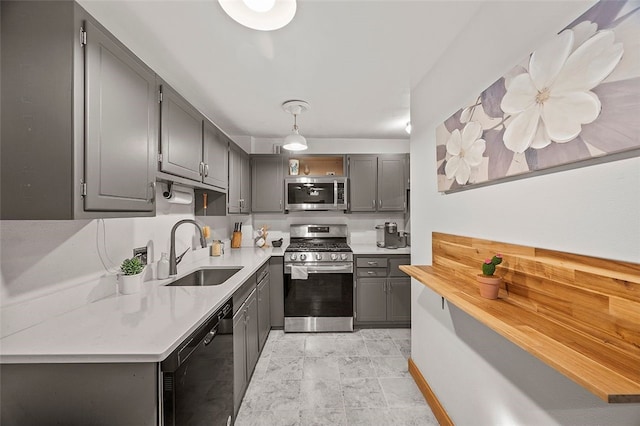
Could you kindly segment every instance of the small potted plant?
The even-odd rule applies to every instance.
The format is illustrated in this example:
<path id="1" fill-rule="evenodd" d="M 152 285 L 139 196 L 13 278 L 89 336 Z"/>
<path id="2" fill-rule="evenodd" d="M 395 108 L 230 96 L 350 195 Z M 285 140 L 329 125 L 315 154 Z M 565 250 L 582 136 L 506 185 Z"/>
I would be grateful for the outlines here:
<path id="1" fill-rule="evenodd" d="M 125 259 L 120 266 L 121 274 L 119 277 L 120 281 L 120 293 L 125 294 L 132 294 L 140 291 L 142 280 L 142 273 L 144 269 L 144 266 L 138 257 L 134 257 L 130 259 Z"/>
<path id="2" fill-rule="evenodd" d="M 502 263 L 502 255 L 497 254 L 490 259 L 486 259 L 482 265 L 482 274 L 477 274 L 477 279 L 481 296 L 490 299 L 497 299 L 500 286 L 503 278 L 492 275 L 496 272 L 496 266 Z"/>

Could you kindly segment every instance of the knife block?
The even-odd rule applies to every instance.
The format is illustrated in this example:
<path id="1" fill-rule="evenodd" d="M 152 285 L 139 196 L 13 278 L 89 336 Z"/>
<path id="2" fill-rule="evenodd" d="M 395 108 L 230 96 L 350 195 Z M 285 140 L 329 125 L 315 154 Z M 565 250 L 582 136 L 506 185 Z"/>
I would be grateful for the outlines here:
<path id="1" fill-rule="evenodd" d="M 242 233 L 238 231 L 234 231 L 232 235 L 231 242 L 231 248 L 240 248 L 241 244 L 242 237 Z"/>

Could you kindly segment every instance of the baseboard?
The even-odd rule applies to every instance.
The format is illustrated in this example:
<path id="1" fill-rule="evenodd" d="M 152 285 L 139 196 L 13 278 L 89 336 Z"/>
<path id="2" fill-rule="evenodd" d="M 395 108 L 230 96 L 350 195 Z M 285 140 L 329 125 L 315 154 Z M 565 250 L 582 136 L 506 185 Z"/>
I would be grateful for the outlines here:
<path id="1" fill-rule="evenodd" d="M 409 372 L 413 378 L 435 416 L 441 426 L 454 426 L 454 424 L 443 407 L 418 368 L 411 358 L 408 359 L 408 368 Z"/>

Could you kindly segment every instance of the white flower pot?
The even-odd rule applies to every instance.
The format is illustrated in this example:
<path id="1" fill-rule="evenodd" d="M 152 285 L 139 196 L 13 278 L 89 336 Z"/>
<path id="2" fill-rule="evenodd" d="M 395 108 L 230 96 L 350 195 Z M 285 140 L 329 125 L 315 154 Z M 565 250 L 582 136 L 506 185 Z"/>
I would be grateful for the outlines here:
<path id="1" fill-rule="evenodd" d="M 135 275 L 120 275 L 119 280 L 119 292 L 122 294 L 133 294 L 141 292 L 143 273 Z"/>

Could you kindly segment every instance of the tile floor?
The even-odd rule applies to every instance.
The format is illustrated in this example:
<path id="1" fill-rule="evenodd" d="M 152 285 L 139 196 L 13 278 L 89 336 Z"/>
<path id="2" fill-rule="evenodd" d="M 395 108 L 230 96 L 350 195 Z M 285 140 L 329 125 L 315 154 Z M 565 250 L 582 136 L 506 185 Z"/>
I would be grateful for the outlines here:
<path id="1" fill-rule="evenodd" d="M 280 330 L 272 330 L 258 362 L 238 415 L 236 426 L 307 426 L 316 425 L 349 426 L 364 425 L 368 426 L 389 425 L 424 426 L 439 425 L 407 370 L 407 359 L 410 353 L 410 329 L 363 329 L 350 333 L 315 333 L 287 334 Z"/>

